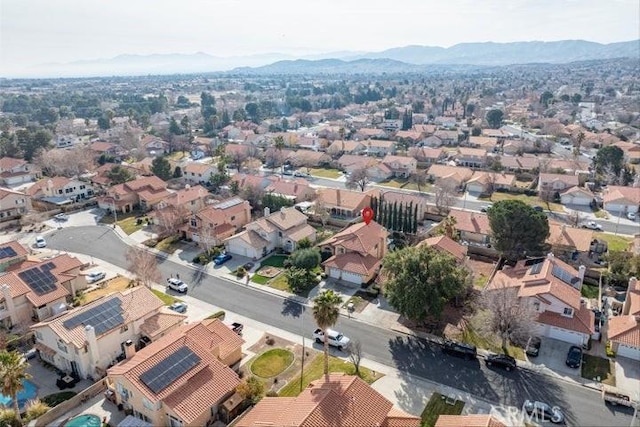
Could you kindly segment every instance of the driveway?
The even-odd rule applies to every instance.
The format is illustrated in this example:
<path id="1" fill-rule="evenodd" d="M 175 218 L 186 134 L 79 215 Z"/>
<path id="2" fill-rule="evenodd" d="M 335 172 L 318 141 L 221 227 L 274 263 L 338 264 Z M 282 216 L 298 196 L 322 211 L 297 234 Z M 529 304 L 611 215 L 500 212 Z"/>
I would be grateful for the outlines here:
<path id="1" fill-rule="evenodd" d="M 527 355 L 528 360 L 533 364 L 540 367 L 545 367 L 556 373 L 561 377 L 581 377 L 581 370 L 570 368 L 565 363 L 568 352 L 572 344 L 546 337 L 541 337 L 541 345 L 538 357 L 529 358 Z"/>
<path id="2" fill-rule="evenodd" d="M 640 365 L 637 361 L 623 357 L 615 357 L 615 364 L 616 387 L 628 392 L 631 393 L 631 398 L 637 401 L 640 401 Z"/>

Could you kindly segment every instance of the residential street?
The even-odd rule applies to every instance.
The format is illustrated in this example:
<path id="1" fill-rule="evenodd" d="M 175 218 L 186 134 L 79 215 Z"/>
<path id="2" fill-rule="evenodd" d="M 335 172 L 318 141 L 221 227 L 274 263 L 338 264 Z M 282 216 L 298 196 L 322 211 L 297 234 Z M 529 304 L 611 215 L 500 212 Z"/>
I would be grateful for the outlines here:
<path id="1" fill-rule="evenodd" d="M 478 362 L 468 362 L 443 355 L 438 345 L 416 338 L 346 318 L 341 318 L 337 327 L 347 335 L 362 342 L 363 356 L 376 362 L 393 367 L 406 374 L 423 378 L 462 390 L 490 401 L 512 406 L 520 406 L 525 399 L 538 399 L 564 408 L 569 425 L 592 426 L 630 426 L 632 413 L 605 406 L 597 392 L 588 388 L 525 370 L 509 374 L 490 370 Z M 160 269 L 164 277 L 177 274 L 190 285 L 190 296 L 258 321 L 292 333 L 309 336 L 314 324 L 310 311 L 295 301 L 228 281 L 208 274 L 203 270 L 187 264 L 191 259 L 182 264 L 159 257 Z M 112 229 L 104 226 L 80 226 L 56 230 L 46 236 L 49 248 L 85 254 L 123 268 L 127 268 L 126 254 L 128 247 Z M 423 399 L 413 391 L 397 399 Z"/>

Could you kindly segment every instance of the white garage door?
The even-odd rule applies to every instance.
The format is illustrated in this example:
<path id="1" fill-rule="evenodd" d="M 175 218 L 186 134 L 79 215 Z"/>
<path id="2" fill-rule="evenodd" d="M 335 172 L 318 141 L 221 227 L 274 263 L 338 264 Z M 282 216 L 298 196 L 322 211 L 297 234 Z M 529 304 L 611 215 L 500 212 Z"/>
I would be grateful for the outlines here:
<path id="1" fill-rule="evenodd" d="M 548 337 L 570 343 L 576 345 L 582 345 L 582 341 L 583 339 L 581 334 L 552 326 L 549 329 L 548 333 Z"/>
<path id="2" fill-rule="evenodd" d="M 234 244 L 234 242 L 227 243 L 226 249 L 229 253 L 247 257 L 252 258 L 257 258 L 256 250 L 253 248 L 249 248 L 241 244 Z"/>
<path id="3" fill-rule="evenodd" d="M 331 268 L 329 270 L 329 276 L 332 278 L 339 279 L 341 271 L 339 269 Z"/>
<path id="4" fill-rule="evenodd" d="M 628 346 L 629 345 L 620 344 L 618 347 L 617 355 L 625 357 L 636 360 L 640 360 L 640 348 Z"/>
<path id="5" fill-rule="evenodd" d="M 357 274 L 349 272 L 344 272 L 343 270 L 342 275 L 342 280 L 348 282 L 353 283 L 359 285 L 362 283 L 362 275 Z"/>

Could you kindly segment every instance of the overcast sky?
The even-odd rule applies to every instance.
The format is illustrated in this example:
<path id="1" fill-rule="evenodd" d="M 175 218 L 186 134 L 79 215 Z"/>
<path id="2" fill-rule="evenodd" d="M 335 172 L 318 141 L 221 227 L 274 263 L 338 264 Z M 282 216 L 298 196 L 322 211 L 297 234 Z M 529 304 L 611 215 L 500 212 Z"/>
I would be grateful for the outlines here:
<path id="1" fill-rule="evenodd" d="M 0 72 L 38 64 L 113 57 L 121 54 L 194 53 L 199 51 L 218 56 L 228 56 L 275 52 L 303 55 L 343 50 L 376 51 L 412 44 L 448 47 L 458 43 L 490 41 L 501 42 L 543 40 L 581 39 L 605 43 L 640 39 L 640 1 L 634 0 L 241 0 L 0 0 Z"/>

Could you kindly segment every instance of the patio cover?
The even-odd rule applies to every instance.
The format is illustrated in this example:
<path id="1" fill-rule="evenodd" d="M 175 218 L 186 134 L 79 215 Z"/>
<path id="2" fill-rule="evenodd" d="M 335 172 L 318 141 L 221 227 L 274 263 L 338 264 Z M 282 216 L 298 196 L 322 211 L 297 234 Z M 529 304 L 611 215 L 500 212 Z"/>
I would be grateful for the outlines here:
<path id="1" fill-rule="evenodd" d="M 128 415 L 124 420 L 119 423 L 117 427 L 153 427 L 153 425 L 132 415 Z"/>

